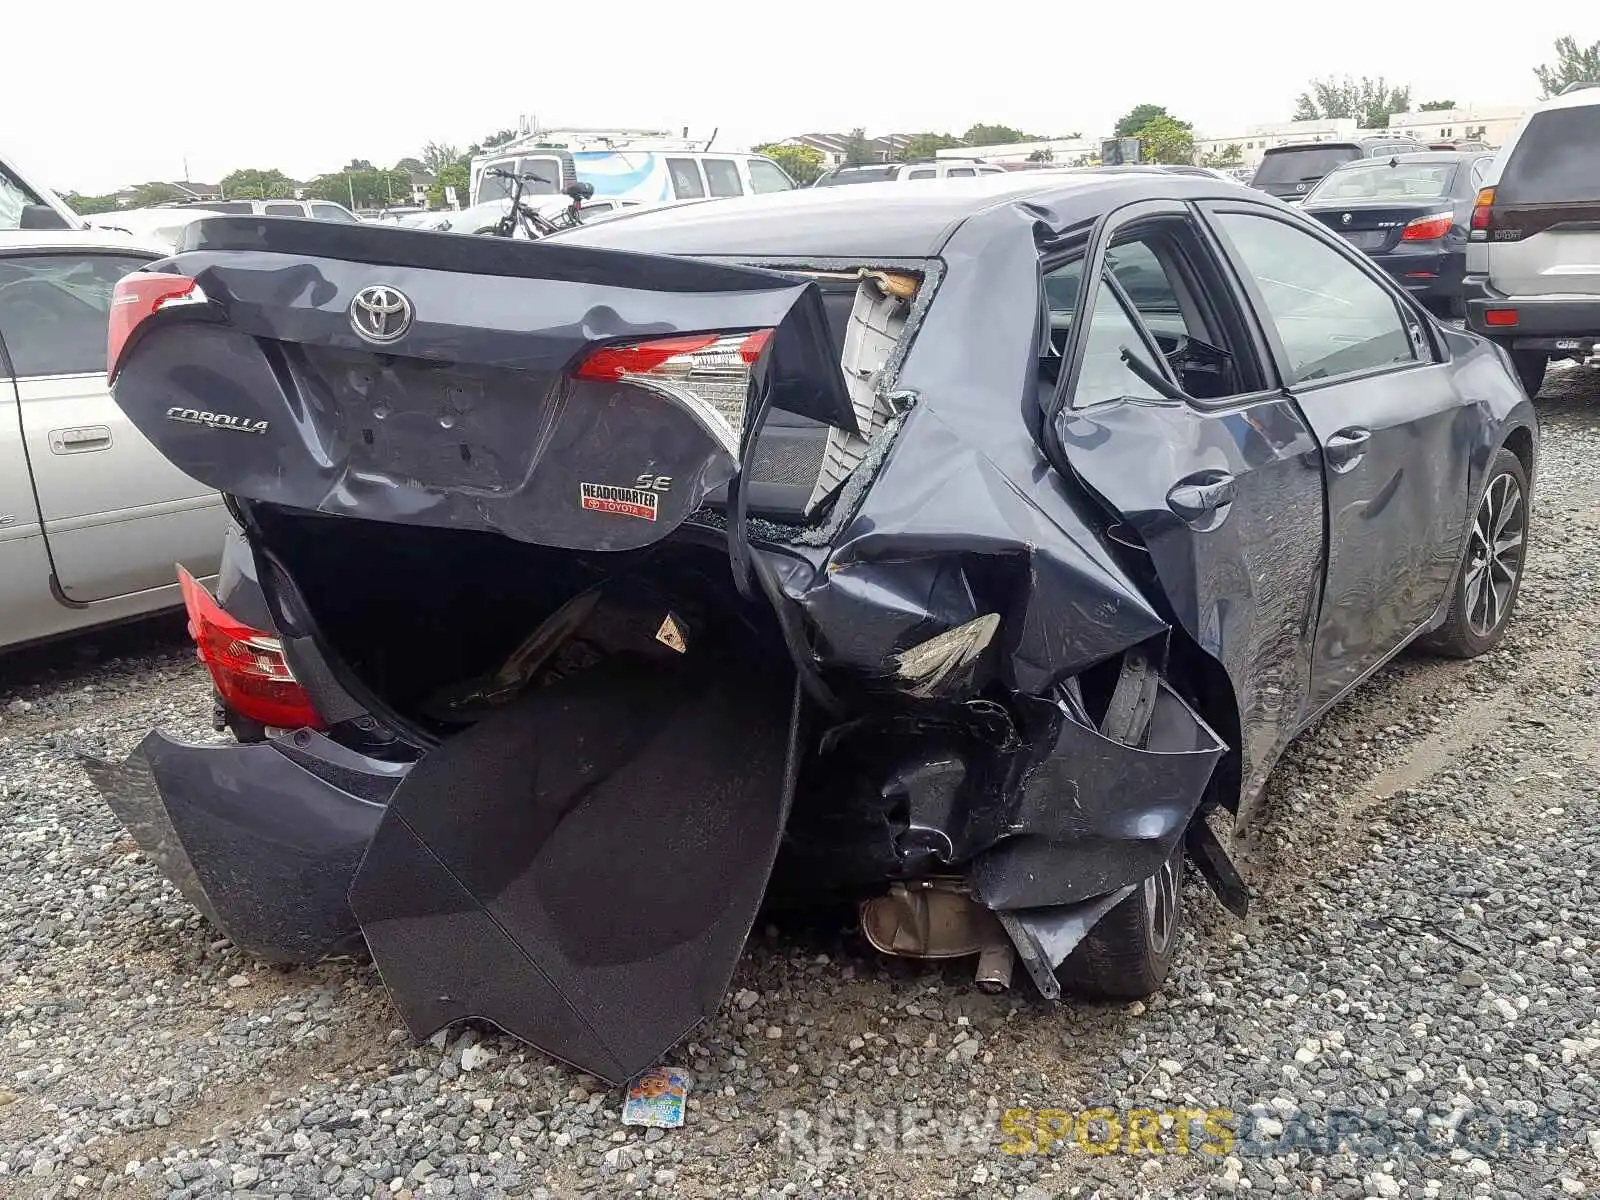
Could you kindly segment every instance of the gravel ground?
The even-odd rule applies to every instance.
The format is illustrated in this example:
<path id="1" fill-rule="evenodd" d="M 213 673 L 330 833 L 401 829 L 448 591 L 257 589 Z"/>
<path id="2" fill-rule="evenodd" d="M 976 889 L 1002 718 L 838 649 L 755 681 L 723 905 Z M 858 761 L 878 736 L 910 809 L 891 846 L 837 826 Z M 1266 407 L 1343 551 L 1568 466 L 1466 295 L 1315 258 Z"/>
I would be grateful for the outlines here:
<path id="1" fill-rule="evenodd" d="M 290 971 L 262 968 L 219 939 L 134 850 L 75 763 L 79 752 L 121 756 L 152 726 L 208 739 L 206 683 L 171 621 L 11 658 L 0 671 L 0 1195 L 293 1196 L 979 1196 L 1289 1194 L 1522 1197 L 1600 1194 L 1600 1025 L 1592 966 L 1600 939 L 1600 609 L 1600 375 L 1553 374 L 1541 405 L 1546 439 L 1534 549 L 1517 622 L 1501 650 L 1473 664 L 1405 658 L 1299 742 L 1275 776 L 1265 819 L 1242 862 L 1259 898 L 1249 924 L 1232 922 L 1191 878 L 1191 925 L 1167 991 L 1146 1005 L 1049 1007 L 1024 994 L 977 994 L 961 971 L 879 959 L 832 925 L 756 933 L 720 1013 L 674 1056 L 697 1079 L 685 1128 L 647 1132 L 619 1125 L 619 1093 L 482 1028 L 417 1045 L 400 1028 L 370 963 L 349 961 Z M 1106 1105 L 1116 1127 L 1085 1117 L 1078 1144 L 1073 1113 Z M 1166 1112 L 1205 1109 L 1220 1133 Z"/>

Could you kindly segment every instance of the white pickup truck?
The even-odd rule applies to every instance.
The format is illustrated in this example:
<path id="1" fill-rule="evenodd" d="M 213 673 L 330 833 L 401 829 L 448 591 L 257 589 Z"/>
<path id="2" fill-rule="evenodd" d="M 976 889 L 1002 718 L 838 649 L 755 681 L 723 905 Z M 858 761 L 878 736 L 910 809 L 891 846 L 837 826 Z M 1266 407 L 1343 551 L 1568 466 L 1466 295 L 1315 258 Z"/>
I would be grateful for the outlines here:
<path id="1" fill-rule="evenodd" d="M 109 396 L 104 375 L 111 292 L 118 278 L 167 252 L 110 229 L 90 229 L 61 199 L 0 154 L 0 649 L 154 612 L 181 604 L 174 563 L 181 563 L 199 578 L 215 575 L 228 520 L 219 496 L 172 467 L 130 423 Z"/>

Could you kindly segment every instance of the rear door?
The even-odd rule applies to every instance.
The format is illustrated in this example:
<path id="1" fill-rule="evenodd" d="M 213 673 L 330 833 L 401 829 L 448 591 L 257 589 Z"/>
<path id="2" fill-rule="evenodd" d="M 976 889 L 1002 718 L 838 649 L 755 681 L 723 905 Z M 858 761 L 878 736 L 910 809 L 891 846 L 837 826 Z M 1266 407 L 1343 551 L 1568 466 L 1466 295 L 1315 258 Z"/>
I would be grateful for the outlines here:
<path id="1" fill-rule="evenodd" d="M 53 569 L 66 600 L 87 603 L 174 583 L 174 563 L 181 562 L 200 578 L 215 573 L 226 520 L 217 494 L 178 471 L 142 436 L 111 399 L 105 379 L 106 327 L 112 288 L 122 275 L 145 266 L 149 257 L 120 251 L 74 249 L 0 257 L 0 328 L 15 368 L 21 427 Z"/>
<path id="2" fill-rule="evenodd" d="M 1323 453 L 1328 519 L 1326 586 L 1317 628 L 1311 711 L 1329 704 L 1418 630 L 1441 603 L 1456 569 L 1464 526 L 1474 411 L 1459 399 L 1448 363 L 1440 362 L 1425 323 L 1366 260 L 1279 212 L 1246 202 L 1210 202 L 1202 207 L 1225 245 L 1268 333 L 1281 378 L 1312 427 Z"/>
<path id="3" fill-rule="evenodd" d="M 1294 402 L 1263 372 L 1263 342 L 1244 322 L 1241 304 L 1190 210 L 1180 203 L 1152 202 L 1124 208 L 1090 249 L 1080 297 L 1076 277 L 1084 258 L 1045 265 L 1044 289 L 1054 338 L 1066 353 L 1051 425 L 1071 470 L 1132 528 L 1147 549 L 1175 617 L 1199 646 L 1222 664 L 1233 684 L 1240 716 L 1245 796 L 1252 796 L 1298 724 L 1309 686 L 1312 638 L 1321 590 L 1324 525 L 1323 488 L 1315 438 Z M 1138 376 L 1129 359 L 1188 393 L 1176 399 Z"/>
<path id="4" fill-rule="evenodd" d="M 1549 108 L 1534 114 L 1507 158 L 1495 186 L 1493 232 L 1488 243 L 1488 271 L 1495 290 L 1514 296 L 1578 294 L 1590 297 L 1600 295 L 1600 103 Z"/>

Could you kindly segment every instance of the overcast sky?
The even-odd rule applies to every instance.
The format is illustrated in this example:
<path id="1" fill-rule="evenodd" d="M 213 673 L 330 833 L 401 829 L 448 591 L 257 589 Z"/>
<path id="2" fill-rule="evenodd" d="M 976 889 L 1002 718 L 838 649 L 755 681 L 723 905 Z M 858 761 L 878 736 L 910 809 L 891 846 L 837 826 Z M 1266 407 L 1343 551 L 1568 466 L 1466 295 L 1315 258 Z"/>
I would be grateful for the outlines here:
<path id="1" fill-rule="evenodd" d="M 360 156 L 384 166 L 434 140 L 464 146 L 528 113 L 547 125 L 688 127 L 731 148 L 814 130 L 961 131 L 980 119 L 1041 132 L 1102 134 L 1136 102 L 1162 103 L 1206 137 L 1242 133 L 1251 123 L 1287 119 L 1308 79 L 1324 74 L 1378 75 L 1412 86 L 1414 102 L 1441 97 L 1482 105 L 1528 103 L 1538 95 L 1532 67 L 1552 58 L 1553 39 L 1568 32 L 1584 43 L 1600 37 L 1600 17 L 1591 6 L 1551 0 L 1520 0 L 1501 21 L 1469 17 L 1470 5 L 1278 6 L 1259 0 L 1147 0 L 1142 4 L 872 4 L 854 0 L 559 3 L 512 0 L 281 0 L 236 4 L 223 0 L 80 0 L 56 5 L 11 0 L 0 55 L 0 149 L 53 188 L 97 194 L 153 178 L 216 180 L 237 167 L 275 167 L 304 180 Z"/>

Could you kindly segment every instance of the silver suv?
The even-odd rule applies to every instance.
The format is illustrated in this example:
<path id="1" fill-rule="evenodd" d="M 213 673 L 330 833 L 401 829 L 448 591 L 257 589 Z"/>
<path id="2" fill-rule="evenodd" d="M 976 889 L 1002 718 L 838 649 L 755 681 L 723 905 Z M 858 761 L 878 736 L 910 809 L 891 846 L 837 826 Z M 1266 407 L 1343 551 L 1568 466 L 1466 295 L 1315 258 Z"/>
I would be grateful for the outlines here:
<path id="1" fill-rule="evenodd" d="M 1536 395 L 1551 358 L 1570 358 L 1600 366 L 1600 84 L 1575 84 L 1530 112 L 1495 158 L 1478 195 L 1470 223 L 1464 290 L 1468 327 L 1507 348 L 1526 391 Z"/>

